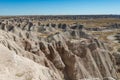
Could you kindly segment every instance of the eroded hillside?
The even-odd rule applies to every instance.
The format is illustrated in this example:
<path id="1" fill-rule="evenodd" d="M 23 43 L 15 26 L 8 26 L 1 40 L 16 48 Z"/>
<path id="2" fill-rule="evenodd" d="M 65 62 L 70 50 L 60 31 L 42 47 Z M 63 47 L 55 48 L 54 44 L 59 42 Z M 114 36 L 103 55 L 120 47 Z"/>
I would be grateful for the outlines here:
<path id="1" fill-rule="evenodd" d="M 119 69 L 116 68 L 116 59 L 111 50 L 109 44 L 105 43 L 93 35 L 92 34 L 89 29 L 80 24 L 73 24 L 69 25 L 64 23 L 42 23 L 41 21 L 32 19 L 33 18 L 25 18 L 23 17 L 21 18 L 18 17 L 16 18 L 1 19 L 0 26 L 0 68 L 0 80 L 53 80 L 119 80 L 118 75 Z"/>

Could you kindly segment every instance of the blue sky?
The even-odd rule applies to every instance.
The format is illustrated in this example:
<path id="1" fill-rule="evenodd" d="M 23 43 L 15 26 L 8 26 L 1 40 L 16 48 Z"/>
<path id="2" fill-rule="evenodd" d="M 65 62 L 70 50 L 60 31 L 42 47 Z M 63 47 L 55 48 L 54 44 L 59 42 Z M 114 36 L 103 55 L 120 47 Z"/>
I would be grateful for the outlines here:
<path id="1" fill-rule="evenodd" d="M 0 0 L 0 15 L 74 15 L 91 14 L 120 14 L 120 0 Z"/>

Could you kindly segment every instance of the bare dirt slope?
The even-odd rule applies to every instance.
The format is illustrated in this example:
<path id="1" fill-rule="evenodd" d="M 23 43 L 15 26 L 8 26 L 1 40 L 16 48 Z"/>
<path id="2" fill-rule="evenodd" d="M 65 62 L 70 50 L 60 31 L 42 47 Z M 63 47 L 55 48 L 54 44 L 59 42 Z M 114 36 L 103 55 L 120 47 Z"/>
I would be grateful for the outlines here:
<path id="1" fill-rule="evenodd" d="M 32 21 L 31 19 L 24 19 L 20 20 L 19 18 L 17 19 L 9 19 L 1 21 L 0 28 L 0 77 L 1 75 L 0 80 L 7 80 L 9 77 L 9 80 L 118 80 L 117 72 L 116 70 L 115 63 L 115 59 L 110 50 L 109 49 L 108 45 L 101 41 L 96 38 L 90 34 L 88 34 L 88 32 L 84 27 L 83 25 L 76 24 L 72 25 L 60 24 L 49 24 L 45 25 L 41 23 Z"/>

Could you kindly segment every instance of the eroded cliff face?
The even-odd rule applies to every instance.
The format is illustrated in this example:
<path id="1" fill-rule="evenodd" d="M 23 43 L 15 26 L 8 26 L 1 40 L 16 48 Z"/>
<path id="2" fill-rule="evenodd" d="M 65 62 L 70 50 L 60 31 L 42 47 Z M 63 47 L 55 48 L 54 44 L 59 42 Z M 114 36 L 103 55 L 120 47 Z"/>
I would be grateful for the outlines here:
<path id="1" fill-rule="evenodd" d="M 16 55 L 14 51 L 10 51 L 9 49 L 4 46 L 0 44 L 0 80 L 62 80 L 62 78 L 57 74 L 53 71 L 48 68 L 45 67 L 34 62 L 33 61 L 23 57 Z"/>
<path id="2" fill-rule="evenodd" d="M 111 54 L 111 53 L 108 48 L 107 45 L 95 38 L 91 35 L 87 33 L 87 32 L 82 25 L 75 25 L 69 26 L 64 24 L 60 24 L 52 25 L 54 24 L 44 25 L 35 23 L 28 21 L 30 22 L 20 22 L 12 21 L 14 22 L 8 21 L 7 24 L 4 20 L 4 22 L 1 22 L 0 27 L 0 58 L 0 63 L 1 67 L 0 74 L 1 75 L 0 80 L 7 80 L 7 75 L 9 79 L 10 80 L 118 80 L 115 65 L 114 67 L 115 60 Z M 3 70 L 2 67 L 6 67 Z"/>

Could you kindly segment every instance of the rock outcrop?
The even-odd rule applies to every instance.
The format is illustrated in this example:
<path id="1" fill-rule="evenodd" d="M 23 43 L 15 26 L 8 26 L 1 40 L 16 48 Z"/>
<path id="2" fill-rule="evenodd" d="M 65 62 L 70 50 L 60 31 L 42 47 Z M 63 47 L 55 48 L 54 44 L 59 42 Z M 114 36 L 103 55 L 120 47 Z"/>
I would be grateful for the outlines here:
<path id="1" fill-rule="evenodd" d="M 41 65 L 36 63 L 29 59 L 16 55 L 14 51 L 10 51 L 9 49 L 4 46 L 0 44 L 0 80 L 62 80 L 60 76 L 59 75 L 48 68 L 45 67 Z"/>
<path id="2" fill-rule="evenodd" d="M 0 68 L 0 80 L 8 80 L 6 79 L 13 80 L 118 80 L 116 69 L 114 65 L 114 59 L 106 44 L 93 37 L 93 36 L 87 33 L 87 32 L 82 25 L 70 26 L 69 26 L 65 24 L 58 24 L 54 25 L 52 24 L 46 25 L 35 23 L 31 21 L 27 20 L 19 20 L 19 18 L 17 24 L 15 24 L 16 22 L 17 21 L 13 20 L 13 25 L 9 19 L 7 24 L 5 21 L 1 22 L 0 27 Z"/>

